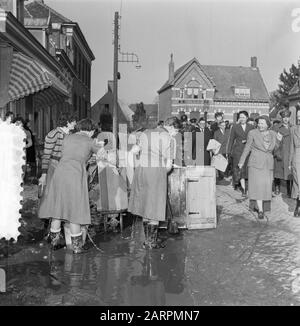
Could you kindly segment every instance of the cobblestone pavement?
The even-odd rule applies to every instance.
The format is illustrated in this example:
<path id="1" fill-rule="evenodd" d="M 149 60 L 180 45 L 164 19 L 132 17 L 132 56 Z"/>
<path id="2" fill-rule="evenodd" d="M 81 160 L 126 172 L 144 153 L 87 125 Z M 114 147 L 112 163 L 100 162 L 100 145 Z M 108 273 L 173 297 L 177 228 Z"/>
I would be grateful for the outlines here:
<path id="1" fill-rule="evenodd" d="M 14 245 L 9 257 L 0 257 L 0 266 L 7 271 L 7 292 L 0 295 L 0 305 L 183 305 L 300 305 L 300 219 L 293 218 L 294 202 L 283 194 L 272 199 L 272 210 L 263 221 L 257 220 L 256 215 L 248 210 L 248 200 L 242 198 L 240 192 L 234 191 L 227 180 L 217 186 L 218 224 L 217 228 L 212 230 L 194 230 L 184 231 L 178 236 L 169 236 L 165 231 L 159 235 L 165 242 L 166 248 L 147 252 L 142 248 L 143 236 L 141 220 L 137 220 L 121 233 L 99 234 L 93 239 L 102 252 L 93 247 L 84 255 L 75 256 L 65 249 L 50 253 L 47 245 L 38 236 L 43 230 L 43 225 L 36 217 L 37 202 L 35 186 L 27 187 L 24 196 L 22 227 L 23 240 Z"/>

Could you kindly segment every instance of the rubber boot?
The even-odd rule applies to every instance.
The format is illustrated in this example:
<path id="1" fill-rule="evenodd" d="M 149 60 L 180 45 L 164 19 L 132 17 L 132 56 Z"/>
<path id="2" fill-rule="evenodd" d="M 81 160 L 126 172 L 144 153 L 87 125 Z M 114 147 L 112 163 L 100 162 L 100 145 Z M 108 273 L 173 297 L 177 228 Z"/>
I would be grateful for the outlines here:
<path id="1" fill-rule="evenodd" d="M 280 179 L 276 178 L 274 179 L 275 191 L 275 195 L 279 195 L 280 193 Z"/>
<path id="2" fill-rule="evenodd" d="M 73 248 L 73 252 L 74 254 L 78 254 L 83 253 L 87 251 L 88 250 L 83 247 L 83 242 L 82 231 L 80 234 L 76 235 L 71 235 L 71 239 Z"/>
<path id="3" fill-rule="evenodd" d="M 300 217 L 300 202 L 299 197 L 297 197 L 296 202 L 296 207 L 294 213 L 294 217 Z"/>
<path id="4" fill-rule="evenodd" d="M 287 194 L 288 198 L 291 198 L 292 188 L 292 180 L 287 180 L 286 183 L 287 190 Z"/>
<path id="5" fill-rule="evenodd" d="M 149 248 L 149 233 L 148 224 L 150 223 L 146 222 L 143 222 L 143 226 L 145 238 L 145 240 L 143 244 L 143 247 L 146 248 L 144 249 Z"/>
<path id="6" fill-rule="evenodd" d="M 60 229 L 58 232 L 58 230 L 54 232 L 50 230 L 48 238 L 48 243 L 49 241 L 51 250 L 55 250 L 54 251 L 64 247 L 64 245 L 61 240 L 61 233 Z"/>
<path id="7" fill-rule="evenodd" d="M 157 241 L 158 233 L 158 225 L 149 224 L 148 226 L 149 238 L 149 248 L 151 249 L 155 249 L 160 248 L 160 247 Z"/>
<path id="8" fill-rule="evenodd" d="M 246 188 L 245 190 L 242 186 L 241 189 L 242 197 L 246 197 L 247 196 L 246 193 Z"/>

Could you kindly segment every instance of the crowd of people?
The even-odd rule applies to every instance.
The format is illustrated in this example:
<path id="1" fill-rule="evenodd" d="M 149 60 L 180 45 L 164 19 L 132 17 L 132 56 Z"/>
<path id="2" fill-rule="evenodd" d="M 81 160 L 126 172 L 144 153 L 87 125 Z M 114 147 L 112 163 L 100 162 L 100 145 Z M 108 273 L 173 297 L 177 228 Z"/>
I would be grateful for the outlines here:
<path id="1" fill-rule="evenodd" d="M 206 137 L 205 145 L 206 157 L 204 161 L 204 165 L 210 165 L 210 161 L 214 153 L 206 150 L 206 145 L 209 139 L 214 139 L 221 145 L 218 153 L 224 156 L 229 163 L 225 172 L 218 171 L 218 180 L 231 176 L 232 184 L 235 190 L 240 191 L 243 197 L 249 197 L 250 208 L 258 212 L 258 219 L 263 219 L 265 211 L 270 211 L 272 194 L 276 195 L 280 194 L 281 184 L 285 183 L 287 191 L 287 196 L 297 200 L 294 216 L 296 217 L 300 216 L 300 208 L 298 178 L 300 166 L 299 164 L 300 158 L 298 150 L 300 144 L 298 143 L 300 118 L 300 111 L 297 112 L 297 124 L 293 126 L 290 121 L 291 113 L 286 107 L 280 111 L 281 120 L 276 120 L 272 123 L 268 116 L 259 116 L 255 118 L 250 118 L 247 111 L 240 111 L 237 115 L 237 119 L 236 123 L 230 123 L 223 118 L 223 113 L 219 112 L 215 113 L 215 121 L 210 121 L 205 124 L 204 118 L 200 118 L 198 122 L 192 118 L 188 123 L 186 115 L 181 116 L 182 125 L 180 130 L 183 134 L 188 131 L 195 132 L 205 132 L 204 139 Z"/>
<path id="2" fill-rule="evenodd" d="M 218 152 L 229 162 L 225 172 L 218 171 L 218 180 L 232 177 L 232 186 L 244 197 L 248 196 L 250 208 L 257 212 L 259 219 L 263 219 L 266 211 L 270 211 L 273 188 L 275 195 L 279 195 L 281 183 L 285 182 L 288 196 L 296 199 L 295 217 L 300 217 L 300 111 L 297 112 L 297 124 L 292 126 L 290 122 L 291 112 L 286 108 L 281 111 L 281 122 L 272 124 L 268 116 L 260 116 L 255 119 L 249 118 L 248 111 L 239 111 L 236 123 L 230 124 L 219 111 L 215 115 L 215 121 L 207 122 L 204 118 L 188 120 L 187 116 L 172 117 L 158 123 L 157 128 L 139 130 L 136 144 L 131 148 L 134 155 L 139 157 L 140 162 L 151 160 L 156 165 L 140 164 L 134 168 L 134 174 L 130 189 L 128 210 L 131 214 L 142 217 L 145 236 L 144 248 L 159 248 L 158 231 L 159 222 L 166 220 L 167 190 L 167 177 L 174 166 L 198 166 L 197 153 L 201 145 L 201 165 L 210 165 L 212 157 L 217 154 L 207 150 L 207 145 L 212 138 L 220 144 Z M 91 222 L 89 202 L 87 166 L 93 157 L 101 161 L 105 156 L 108 134 L 105 130 L 101 132 L 91 119 L 84 119 L 78 122 L 75 116 L 62 115 L 57 122 L 57 127 L 46 135 L 44 145 L 39 183 L 42 190 L 38 214 L 40 218 L 50 220 L 49 240 L 53 249 L 57 249 L 61 234 L 61 221 L 70 223 L 71 239 L 74 253 L 81 253 L 85 251 L 86 228 Z M 36 165 L 36 156 L 34 152 L 34 137 L 27 122 L 20 117 L 13 117 L 10 111 L 5 117 L 21 127 L 26 135 L 26 159 L 29 164 Z M 203 134 L 202 140 L 199 144 L 198 133 Z M 172 147 L 176 138 L 176 145 L 179 149 Z"/>

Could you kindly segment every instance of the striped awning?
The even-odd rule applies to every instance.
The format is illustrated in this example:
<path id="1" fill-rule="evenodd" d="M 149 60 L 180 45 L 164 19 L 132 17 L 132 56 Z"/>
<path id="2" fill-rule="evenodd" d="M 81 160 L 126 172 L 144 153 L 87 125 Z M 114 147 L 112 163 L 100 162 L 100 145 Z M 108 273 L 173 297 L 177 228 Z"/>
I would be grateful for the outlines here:
<path id="1" fill-rule="evenodd" d="M 57 77 L 38 62 L 18 52 L 14 52 L 11 64 L 9 87 L 8 94 L 9 92 L 9 100 L 12 101 L 17 100 L 21 98 L 41 91 L 45 89 L 50 87 L 63 96 L 70 96 L 67 88 Z"/>

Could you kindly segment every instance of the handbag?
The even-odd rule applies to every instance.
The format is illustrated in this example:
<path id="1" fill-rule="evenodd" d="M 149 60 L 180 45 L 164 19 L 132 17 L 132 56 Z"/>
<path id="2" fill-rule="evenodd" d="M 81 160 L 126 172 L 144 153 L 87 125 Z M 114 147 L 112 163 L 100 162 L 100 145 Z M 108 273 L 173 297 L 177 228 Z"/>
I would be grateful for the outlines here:
<path id="1" fill-rule="evenodd" d="M 228 163 L 227 159 L 221 154 L 218 154 L 213 156 L 211 162 L 211 166 L 215 167 L 218 170 L 222 172 L 225 172 L 227 167 Z"/>

